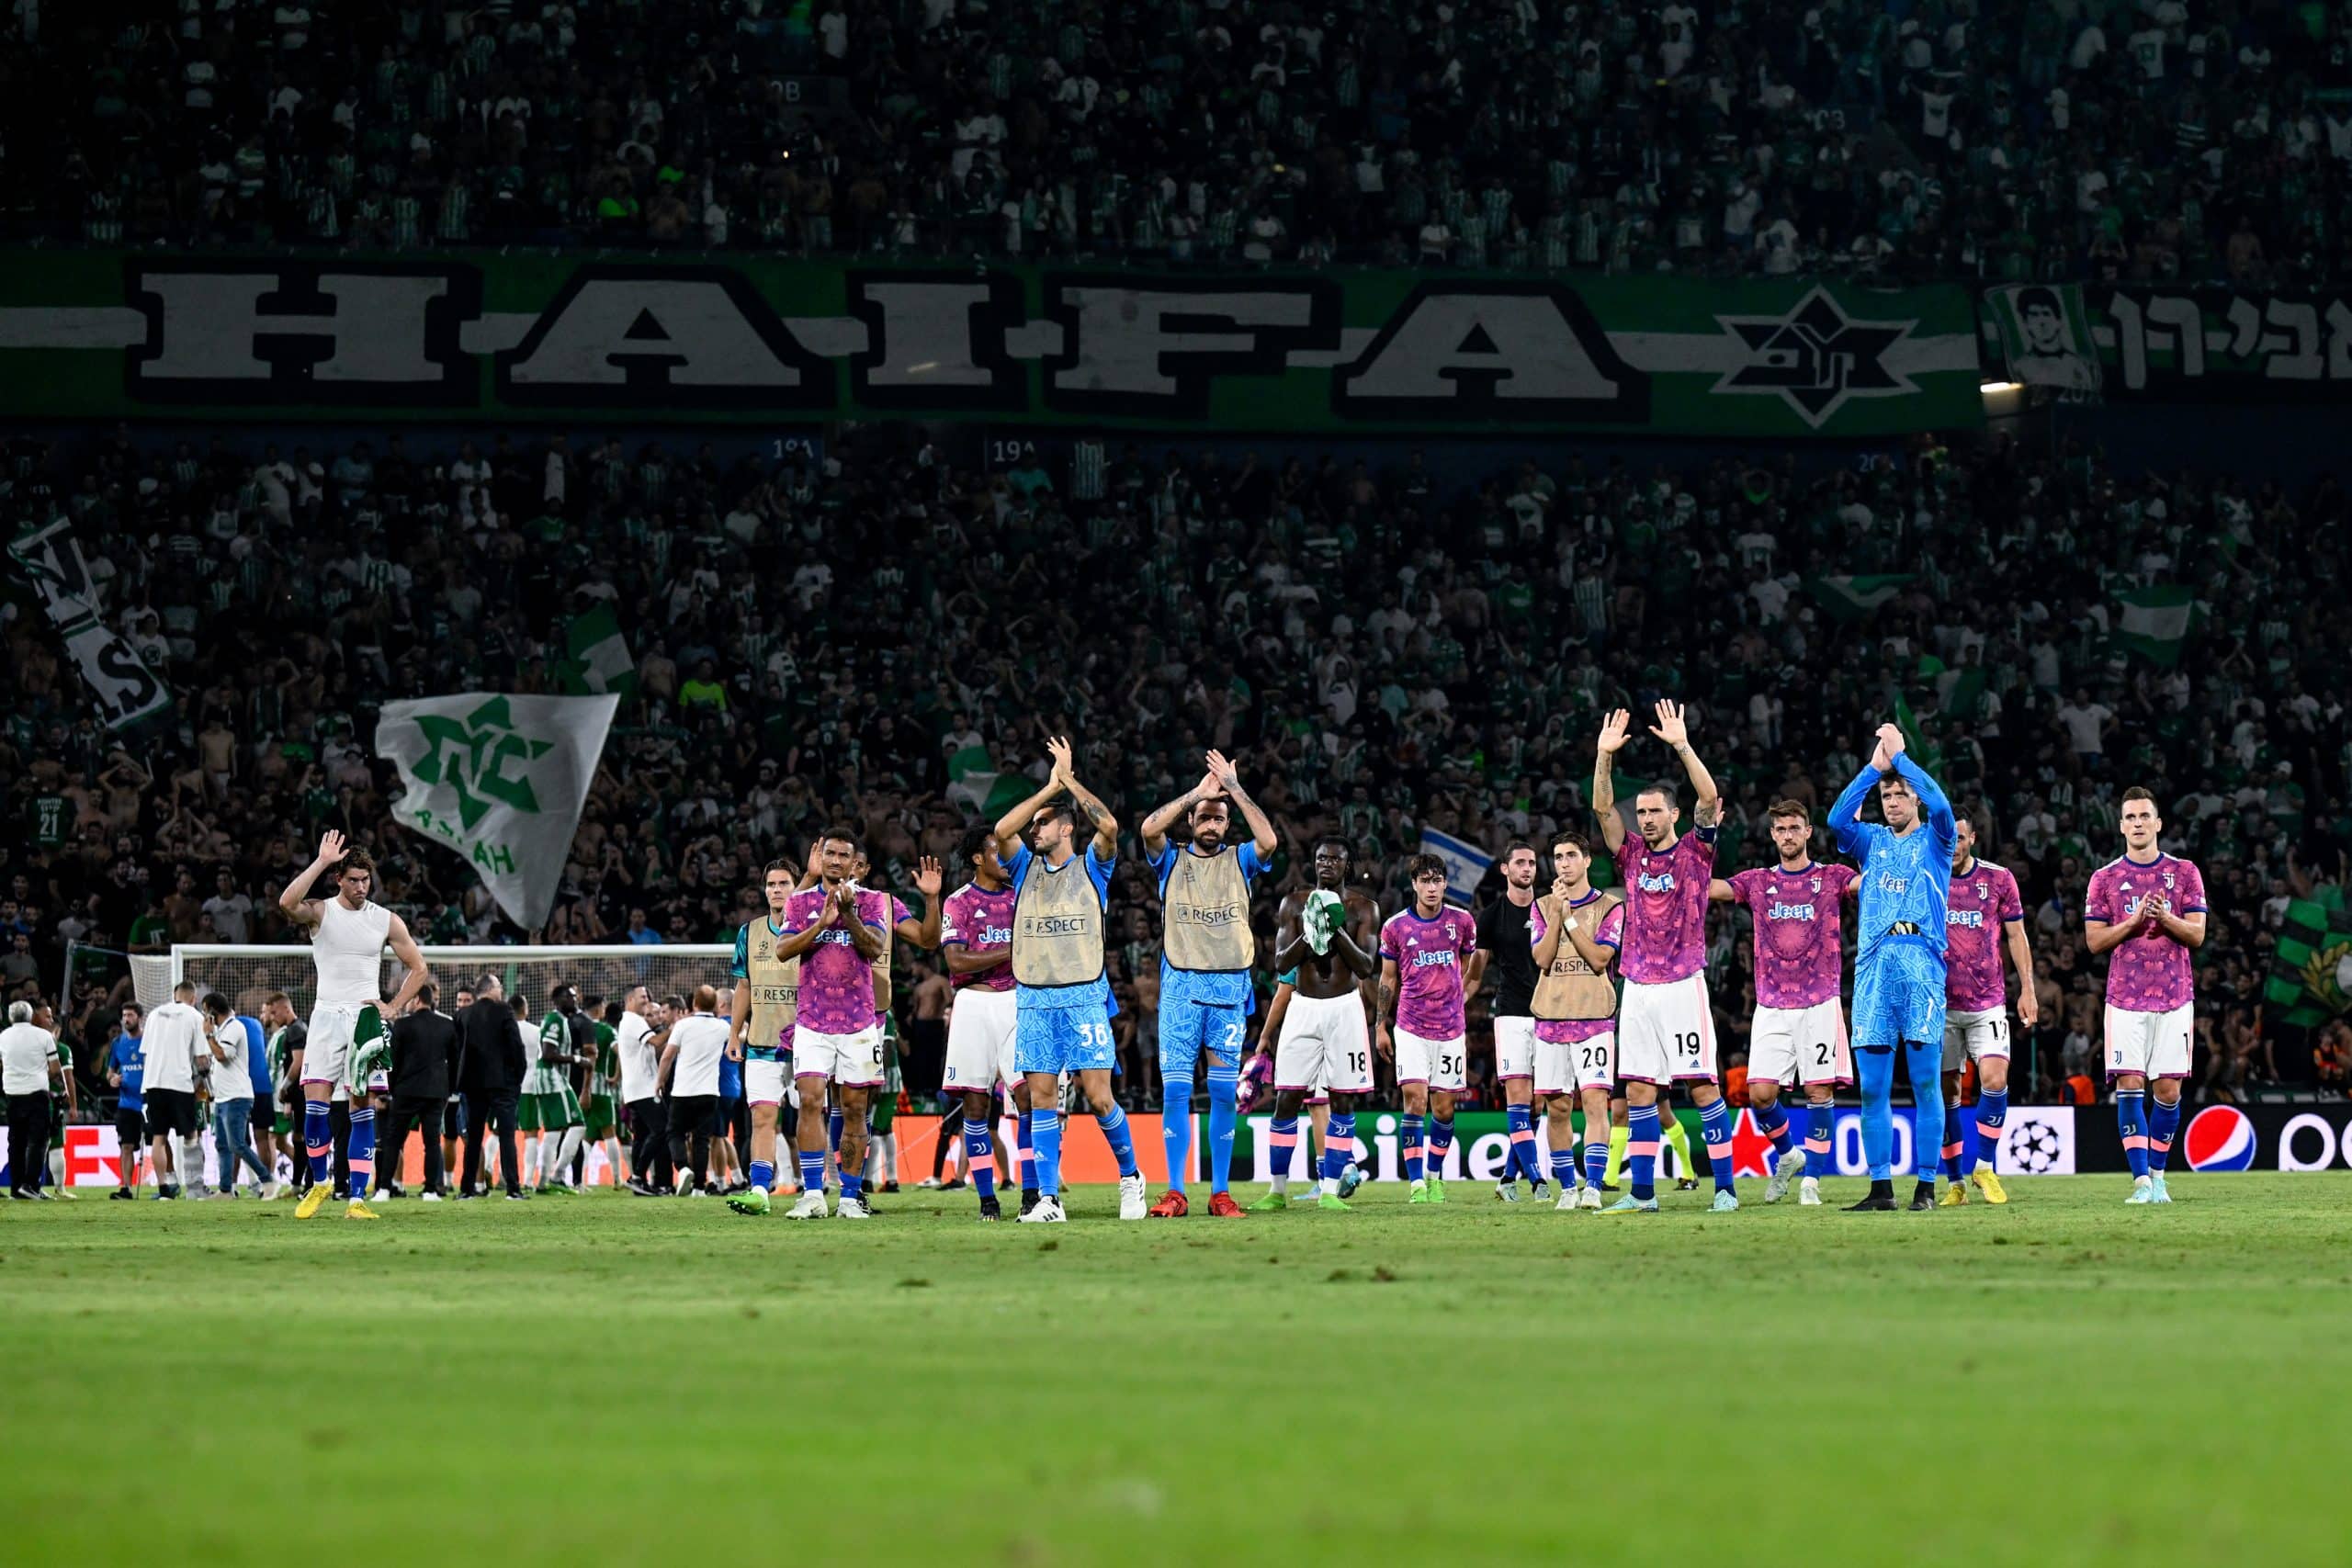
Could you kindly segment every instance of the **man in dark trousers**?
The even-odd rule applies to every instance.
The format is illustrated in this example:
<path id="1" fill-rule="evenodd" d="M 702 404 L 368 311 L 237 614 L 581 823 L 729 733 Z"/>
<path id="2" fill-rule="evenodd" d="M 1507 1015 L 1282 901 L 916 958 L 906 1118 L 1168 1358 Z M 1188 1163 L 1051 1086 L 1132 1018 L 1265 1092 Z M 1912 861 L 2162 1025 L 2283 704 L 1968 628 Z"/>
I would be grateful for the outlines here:
<path id="1" fill-rule="evenodd" d="M 398 1177 L 411 1129 L 421 1131 L 424 1146 L 425 1201 L 441 1201 L 447 1184 L 439 1134 L 443 1111 L 460 1064 L 461 1046 L 456 1021 L 437 1010 L 437 987 L 429 983 L 421 987 L 408 1014 L 394 1022 L 390 1033 L 392 1058 L 390 1083 L 392 1097 L 390 1137 L 381 1147 L 382 1168 L 390 1179 L 383 1183 L 395 1197 L 400 1194 Z"/>
<path id="2" fill-rule="evenodd" d="M 494 1125 L 498 1133 L 502 1176 L 509 1201 L 524 1200 L 516 1140 L 516 1103 L 526 1067 L 524 1047 L 514 1012 L 504 998 L 502 981 L 492 974 L 477 988 L 477 998 L 458 1021 L 461 1043 L 459 1087 L 466 1099 L 468 1111 L 460 1201 L 480 1195 L 482 1186 L 481 1154 L 485 1124 Z"/>

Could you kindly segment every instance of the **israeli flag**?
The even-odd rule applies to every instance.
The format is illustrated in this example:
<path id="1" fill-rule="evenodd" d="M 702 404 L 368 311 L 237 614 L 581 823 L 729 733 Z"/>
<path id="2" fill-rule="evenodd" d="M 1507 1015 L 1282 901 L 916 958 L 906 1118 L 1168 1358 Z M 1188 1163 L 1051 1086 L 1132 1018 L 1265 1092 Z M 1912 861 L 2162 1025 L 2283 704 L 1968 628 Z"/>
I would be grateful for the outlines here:
<path id="1" fill-rule="evenodd" d="M 1445 863 L 1448 877 L 1447 902 L 1465 908 L 1472 906 L 1475 891 L 1494 862 L 1494 857 L 1462 840 L 1425 827 L 1421 832 L 1420 852 L 1437 856 Z"/>

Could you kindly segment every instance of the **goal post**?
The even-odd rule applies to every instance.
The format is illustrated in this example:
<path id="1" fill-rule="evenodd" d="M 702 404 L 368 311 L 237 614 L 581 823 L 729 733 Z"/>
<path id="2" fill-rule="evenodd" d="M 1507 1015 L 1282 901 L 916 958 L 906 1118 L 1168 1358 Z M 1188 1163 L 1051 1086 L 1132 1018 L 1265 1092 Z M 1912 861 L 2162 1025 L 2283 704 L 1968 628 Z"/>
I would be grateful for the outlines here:
<path id="1" fill-rule="evenodd" d="M 453 1010 L 456 991 L 476 987 L 486 974 L 498 976 L 509 998 L 521 997 L 534 1014 L 544 1011 L 554 987 L 569 982 L 583 1001 L 595 996 L 615 1001 L 641 983 L 659 999 L 673 994 L 689 997 L 699 984 L 725 989 L 733 949 L 726 944 L 616 944 L 579 946 L 458 946 L 420 948 L 443 1010 Z M 316 971 L 310 944 L 176 944 L 165 954 L 133 954 L 131 964 L 137 1000 L 149 1009 L 169 999 L 173 988 L 185 978 L 204 993 L 217 991 L 229 998 L 238 1012 L 256 1015 L 272 993 L 284 991 L 299 1017 L 308 1019 L 315 998 Z M 401 965 L 387 948 L 380 993 L 389 1000 L 401 984 Z"/>

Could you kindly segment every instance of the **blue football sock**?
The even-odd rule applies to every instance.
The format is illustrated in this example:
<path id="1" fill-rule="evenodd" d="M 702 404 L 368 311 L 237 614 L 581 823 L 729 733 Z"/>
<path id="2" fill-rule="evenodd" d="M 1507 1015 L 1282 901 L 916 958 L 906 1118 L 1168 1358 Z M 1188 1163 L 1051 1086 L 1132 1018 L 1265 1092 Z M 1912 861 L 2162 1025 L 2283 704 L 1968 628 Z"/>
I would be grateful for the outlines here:
<path id="1" fill-rule="evenodd" d="M 829 1107 L 827 1119 L 828 1134 L 828 1153 L 838 1157 L 844 1124 L 844 1114 L 841 1106 Z"/>
<path id="2" fill-rule="evenodd" d="M 1062 1133 L 1058 1109 L 1043 1109 L 1030 1111 L 1031 1134 L 1038 1190 L 1042 1198 L 1054 1198 L 1058 1192 Z"/>
<path id="3" fill-rule="evenodd" d="M 1323 1155 L 1321 1175 L 1327 1180 L 1337 1184 L 1354 1157 L 1354 1119 L 1352 1114 L 1334 1111 L 1329 1122 Z"/>
<path id="4" fill-rule="evenodd" d="M 356 1200 L 364 1196 L 374 1184 L 376 1137 L 373 1110 L 356 1103 L 349 1111 L 346 1153 L 350 1196 Z M 232 1164 L 229 1173 L 231 1182 L 224 1182 L 224 1191 L 232 1184 L 235 1168 Z"/>
<path id="5" fill-rule="evenodd" d="M 1211 1062 L 1208 1076 L 1209 1111 L 1208 1140 L 1213 1193 L 1228 1191 L 1238 1122 L 1238 1067 L 1226 1066 Z"/>
<path id="6" fill-rule="evenodd" d="M 843 1202 L 861 1198 L 863 1190 L 863 1177 L 861 1173 L 842 1169 L 839 1173 L 841 1183 L 841 1196 Z"/>
<path id="7" fill-rule="evenodd" d="M 2130 1168 L 2135 1180 L 2149 1174 L 2148 1143 L 2144 1122 L 2144 1091 L 2118 1091 L 2114 1098 L 2120 1131 Z"/>
<path id="8" fill-rule="evenodd" d="M 1023 1192 L 1037 1191 L 1037 1173 L 1032 1117 L 1029 1112 L 1016 1112 L 1014 1119 L 1016 1133 L 1016 1174 Z"/>
<path id="9" fill-rule="evenodd" d="M 1834 1156 L 1835 1105 L 1834 1101 L 1808 1102 L 1808 1128 L 1805 1147 L 1806 1162 L 1804 1175 L 1818 1179 L 1832 1174 Z"/>
<path id="10" fill-rule="evenodd" d="M 1657 1105 L 1628 1107 L 1627 1171 L 1631 1196 L 1638 1200 L 1649 1200 L 1655 1198 L 1655 1174 L 1659 1137 L 1659 1114 Z"/>
<path id="11" fill-rule="evenodd" d="M 967 1169 L 978 1197 L 984 1201 L 993 1197 L 995 1189 L 995 1171 L 991 1134 L 988 1121 L 967 1117 L 963 1122 L 963 1138 Z"/>
<path id="12" fill-rule="evenodd" d="M 303 1123 L 305 1149 L 311 1179 L 314 1184 L 327 1179 L 332 1153 L 331 1111 L 328 1102 L 305 1100 Z"/>
<path id="13" fill-rule="evenodd" d="M 1587 1183 L 1597 1191 L 1604 1185 L 1610 1145 L 1604 1131 L 1603 1134 L 1586 1143 L 1584 1153 L 1585 1173 Z"/>
<path id="14" fill-rule="evenodd" d="M 773 1185 L 775 1167 L 773 1162 L 754 1159 L 749 1163 L 748 1174 L 751 1186 L 764 1194 Z"/>
<path id="15" fill-rule="evenodd" d="M 1578 1146 L 1571 1141 L 1565 1146 L 1553 1146 L 1549 1154 L 1549 1163 L 1552 1179 L 1562 1190 L 1566 1190 L 1575 1185 L 1579 1151 Z M 1572 1138 L 1574 1134 L 1564 1132 L 1563 1135 Z"/>
<path id="16" fill-rule="evenodd" d="M 1271 1122 L 1264 1162 L 1267 1179 L 1277 1186 L 1285 1185 L 1289 1179 L 1299 1138 L 1297 1117 L 1283 1117 L 1277 1115 Z"/>
<path id="17" fill-rule="evenodd" d="M 1904 1046 L 1915 1102 L 1915 1176 L 1919 1182 L 1933 1187 L 1939 1164 L 1928 1158 L 1928 1152 L 1943 1148 L 1946 1118 L 1941 1088 L 1941 1037 L 1932 1042 L 1905 1042 Z"/>
<path id="18" fill-rule="evenodd" d="M 1429 1121 L 1429 1140 L 1427 1165 L 1429 1174 L 1442 1176 L 1453 1143 L 1453 1122 L 1451 1116 L 1442 1119 L 1432 1115 Z"/>
<path id="19" fill-rule="evenodd" d="M 1512 1103 L 1507 1105 L 1507 1129 L 1510 1142 L 1504 1179 L 1514 1179 L 1522 1175 L 1532 1185 L 1541 1185 L 1545 1177 L 1536 1156 L 1532 1105 Z"/>
<path id="20" fill-rule="evenodd" d="M 1956 1097 L 1946 1118 L 1942 1137 L 1940 1168 L 1945 1179 L 1956 1183 L 1961 1180 L 1967 1167 L 1965 1163 L 1965 1115 Z"/>
<path id="21" fill-rule="evenodd" d="M 1163 1104 L 1162 1125 L 1167 1168 L 1168 1190 L 1183 1193 L 1186 1181 L 1192 1172 L 1192 1120 L 1191 1106 L 1193 1086 L 1190 1078 L 1163 1074 Z"/>
<path id="22" fill-rule="evenodd" d="M 1728 1103 L 1719 1096 L 1701 1110 L 1702 1136 L 1715 1188 L 1720 1191 L 1734 1190 L 1735 1167 L 1733 1143 L 1733 1120 Z"/>
<path id="23" fill-rule="evenodd" d="M 1996 1169 L 1997 1163 L 1997 1151 L 2001 1141 L 2007 1107 L 2007 1090 L 2004 1089 L 1981 1092 L 1976 1107 L 1975 1128 L 1976 1139 L 1975 1156 L 1971 1168 Z"/>
<path id="24" fill-rule="evenodd" d="M 1128 1122 L 1123 1108 L 1114 1103 L 1109 1111 L 1096 1115 L 1095 1119 L 1117 1162 L 1122 1179 L 1138 1175 L 1138 1168 Z"/>
<path id="25" fill-rule="evenodd" d="M 1421 1116 L 1406 1114 L 1400 1120 L 1400 1139 L 1406 1179 L 1408 1182 L 1419 1182 L 1424 1180 L 1424 1122 Z"/>
<path id="26" fill-rule="evenodd" d="M 1753 1113 L 1757 1126 L 1771 1142 L 1776 1158 L 1789 1153 L 1792 1145 L 1792 1138 L 1784 1108 L 1776 1100 L 1772 1105 Z"/>
<path id="27" fill-rule="evenodd" d="M 2160 1099 L 2153 1100 L 2148 1109 L 2149 1122 L 2148 1162 L 2153 1174 L 2161 1175 L 2165 1171 L 2169 1155 L 2181 1115 L 2180 1102 L 2177 1100 L 2168 1105 Z"/>
<path id="28" fill-rule="evenodd" d="M 801 1182 L 804 1192 L 820 1192 L 823 1190 L 826 1156 L 821 1152 L 804 1152 L 798 1154 Z"/>
<path id="29" fill-rule="evenodd" d="M 1892 1089 L 1894 1071 L 1894 1049 L 1890 1046 L 1864 1046 L 1857 1048 L 1856 1058 L 1862 1100 L 1862 1148 L 1870 1177 L 1874 1182 L 1892 1179 L 1893 1138 Z"/>

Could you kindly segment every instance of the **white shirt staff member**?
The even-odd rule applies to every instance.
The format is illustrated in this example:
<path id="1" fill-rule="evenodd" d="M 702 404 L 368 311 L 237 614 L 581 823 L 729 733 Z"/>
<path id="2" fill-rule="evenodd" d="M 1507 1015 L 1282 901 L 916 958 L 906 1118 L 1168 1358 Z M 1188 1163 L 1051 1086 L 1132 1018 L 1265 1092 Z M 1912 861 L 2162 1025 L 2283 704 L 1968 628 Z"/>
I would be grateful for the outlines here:
<path id="1" fill-rule="evenodd" d="M 177 1152 L 180 1140 L 197 1137 L 195 1076 L 198 1058 L 209 1059 L 205 1021 L 194 1003 L 197 993 L 194 982 L 182 981 L 175 987 L 172 999 L 148 1014 L 148 1030 L 142 1037 L 144 1066 L 142 1090 L 146 1129 L 159 1200 L 177 1199 L 182 1190 Z"/>
<path id="2" fill-rule="evenodd" d="M 672 1162 L 681 1176 L 681 1196 L 699 1196 L 705 1180 L 713 1118 L 717 1108 L 721 1058 L 729 1048 L 729 1023 L 716 1015 L 718 997 L 715 987 L 705 984 L 694 989 L 691 1015 L 679 1019 L 670 1027 L 660 1071 L 668 1085 L 667 1132 Z"/>
<path id="3" fill-rule="evenodd" d="M 6 1092 L 11 1199 L 21 1201 L 48 1197 L 40 1186 L 48 1151 L 50 1100 L 52 1081 L 62 1082 L 61 1058 L 50 1008 L 20 1000 L 9 1006 L 9 1026 L 0 1032 L 0 1092 Z"/>

